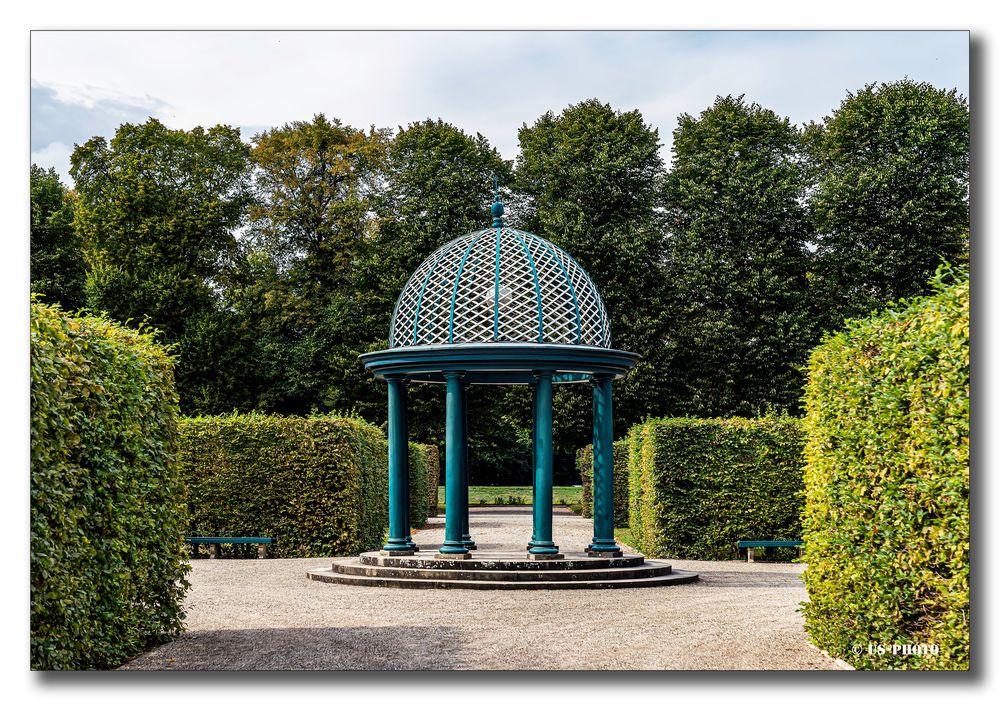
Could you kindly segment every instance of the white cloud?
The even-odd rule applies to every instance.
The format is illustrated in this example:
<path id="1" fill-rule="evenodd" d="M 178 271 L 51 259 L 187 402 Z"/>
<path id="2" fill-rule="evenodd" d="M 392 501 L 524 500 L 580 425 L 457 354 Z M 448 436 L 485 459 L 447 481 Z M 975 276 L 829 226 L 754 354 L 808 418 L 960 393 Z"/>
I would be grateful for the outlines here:
<path id="1" fill-rule="evenodd" d="M 51 142 L 43 148 L 31 151 L 31 162 L 45 169 L 55 168 L 64 184 L 71 185 L 72 181 L 69 175 L 70 156 L 73 150 L 71 146 L 61 142 Z"/>

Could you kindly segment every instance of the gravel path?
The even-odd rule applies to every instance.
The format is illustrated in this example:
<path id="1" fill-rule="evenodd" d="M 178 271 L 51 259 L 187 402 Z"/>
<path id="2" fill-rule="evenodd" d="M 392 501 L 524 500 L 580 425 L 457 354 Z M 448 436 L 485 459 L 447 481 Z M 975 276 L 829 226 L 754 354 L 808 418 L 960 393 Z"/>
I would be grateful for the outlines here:
<path id="1" fill-rule="evenodd" d="M 701 573 L 699 583 L 661 588 L 565 591 L 525 591 L 415 590 L 337 585 L 307 580 L 305 571 L 328 565 L 330 558 L 265 560 L 194 560 L 186 604 L 188 633 L 128 663 L 122 669 L 317 669 L 493 669 L 837 669 L 834 663 L 809 646 L 797 608 L 806 593 L 799 578 L 803 565 L 771 563 L 671 561 L 677 568 Z M 531 533 L 530 507 L 472 508 L 471 529 L 481 548 L 520 549 Z M 554 540 L 565 550 L 581 550 L 592 535 L 592 523 L 558 507 L 553 520 Z M 413 537 L 422 546 L 441 542 L 444 518 L 435 518 Z"/>

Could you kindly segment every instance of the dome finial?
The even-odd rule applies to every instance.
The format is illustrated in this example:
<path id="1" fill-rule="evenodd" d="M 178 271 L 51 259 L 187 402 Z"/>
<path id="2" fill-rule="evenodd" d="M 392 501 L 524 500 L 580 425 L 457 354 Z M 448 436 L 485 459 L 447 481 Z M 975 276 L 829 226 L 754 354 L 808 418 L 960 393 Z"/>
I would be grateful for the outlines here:
<path id="1" fill-rule="evenodd" d="M 504 208 L 500 198 L 498 179 L 495 173 L 492 176 L 495 193 L 494 201 L 490 208 L 493 219 L 492 228 L 499 228 L 503 226 L 502 218 L 504 213 Z"/>

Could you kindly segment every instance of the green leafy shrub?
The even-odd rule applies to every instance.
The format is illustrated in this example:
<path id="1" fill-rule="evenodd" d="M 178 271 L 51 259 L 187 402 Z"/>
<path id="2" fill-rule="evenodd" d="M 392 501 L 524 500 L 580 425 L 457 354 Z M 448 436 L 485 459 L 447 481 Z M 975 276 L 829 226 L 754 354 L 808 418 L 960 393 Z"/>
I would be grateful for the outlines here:
<path id="1" fill-rule="evenodd" d="M 629 501 L 628 448 L 625 439 L 613 442 L 614 467 L 613 471 L 614 487 L 614 527 L 627 527 L 629 523 Z M 576 459 L 577 469 L 580 475 L 582 487 L 581 503 L 582 507 L 581 515 L 588 519 L 593 517 L 593 494 L 592 490 L 593 466 L 593 448 L 591 444 L 580 449 L 577 453 Z"/>
<path id="2" fill-rule="evenodd" d="M 425 525 L 428 517 L 437 514 L 437 485 L 439 465 L 438 450 L 436 446 L 422 444 L 410 443 L 410 516 L 411 526 L 419 528 Z"/>
<path id="3" fill-rule="evenodd" d="M 337 416 L 285 416 L 251 413 L 182 419 L 181 426 L 181 457 L 188 493 L 191 535 L 218 536 L 266 536 L 278 539 L 268 554 L 275 557 L 344 556 L 380 546 L 387 523 L 387 442 L 381 430 L 361 420 Z"/>
<path id="4" fill-rule="evenodd" d="M 629 524 L 633 541 L 646 555 L 694 559 L 734 559 L 740 555 L 735 541 L 742 539 L 797 539 L 800 535 L 803 477 L 803 436 L 799 419 L 772 416 L 761 418 L 702 419 L 682 418 L 652 419 L 632 428 L 628 436 Z"/>
<path id="5" fill-rule="evenodd" d="M 438 511 L 438 489 L 440 477 L 440 455 L 438 447 L 434 445 L 424 444 L 419 444 L 424 451 L 427 473 L 426 485 L 427 491 L 427 517 L 431 517 L 437 515 Z"/>
<path id="6" fill-rule="evenodd" d="M 250 413 L 182 419 L 181 424 L 181 453 L 184 478 L 187 483 L 191 535 L 222 536 L 268 536 L 278 540 L 267 552 L 272 557 L 308 557 L 348 555 L 381 547 L 388 523 L 387 473 L 388 447 L 383 431 L 359 419 L 335 415 L 287 416 Z M 410 497 L 411 525 L 422 526 L 427 517 L 430 471 L 437 472 L 437 449 L 432 446 L 410 444 Z"/>
<path id="7" fill-rule="evenodd" d="M 186 568 L 182 560 L 183 488 L 176 459 L 178 404 L 173 382 L 173 361 L 150 334 L 121 327 L 107 319 L 65 314 L 57 307 L 32 303 L 30 327 L 31 349 L 31 666 L 35 669 L 111 668 L 180 632 Z"/>
<path id="8" fill-rule="evenodd" d="M 967 669 L 969 662 L 969 288 L 967 275 L 946 287 L 942 270 L 935 282 L 938 292 L 865 319 L 850 321 L 844 331 L 827 339 L 811 354 L 805 400 L 807 429 L 804 528 L 807 568 L 804 576 L 810 600 L 804 607 L 807 631 L 818 646 L 860 668 Z M 868 655 L 867 645 L 917 644 L 938 645 L 937 655 Z"/>

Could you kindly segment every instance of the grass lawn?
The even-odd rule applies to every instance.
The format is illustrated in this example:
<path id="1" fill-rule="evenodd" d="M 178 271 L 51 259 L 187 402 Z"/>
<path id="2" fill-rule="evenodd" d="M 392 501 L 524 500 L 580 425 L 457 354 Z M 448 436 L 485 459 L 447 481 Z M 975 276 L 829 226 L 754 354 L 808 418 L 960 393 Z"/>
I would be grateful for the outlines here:
<path id="1" fill-rule="evenodd" d="M 532 504 L 532 486 L 469 486 L 469 506 L 486 505 L 527 505 Z M 567 505 L 571 508 L 580 503 L 582 492 L 582 487 L 564 486 L 555 486 L 553 490 L 553 503 Z M 439 509 L 443 510 L 445 505 L 445 490 L 444 486 L 439 486 L 438 491 Z"/>

